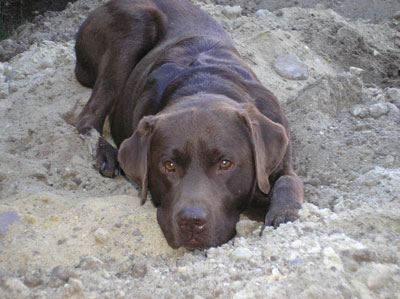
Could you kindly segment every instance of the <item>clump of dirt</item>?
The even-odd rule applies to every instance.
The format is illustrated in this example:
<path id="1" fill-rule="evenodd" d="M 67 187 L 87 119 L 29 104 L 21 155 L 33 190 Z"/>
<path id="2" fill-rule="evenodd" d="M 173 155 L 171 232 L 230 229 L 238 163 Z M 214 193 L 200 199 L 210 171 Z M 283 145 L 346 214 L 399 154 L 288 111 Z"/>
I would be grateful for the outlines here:
<path id="1" fill-rule="evenodd" d="M 63 11 L 46 15 L 35 23 L 22 26 L 12 40 L 29 48 L 8 62 L 0 63 L 0 239 L 0 298 L 63 298 L 67 297 L 124 298 L 140 297 L 235 298 L 396 298 L 400 281 L 400 130 L 400 91 L 396 80 L 380 73 L 380 67 L 397 53 L 398 30 L 386 24 L 347 20 L 328 8 L 284 8 L 278 14 L 265 11 L 256 15 L 241 15 L 241 9 L 201 2 L 194 2 L 219 21 L 233 37 L 241 54 L 265 85 L 277 95 L 290 121 L 296 170 L 304 182 L 306 202 L 300 212 L 300 221 L 282 225 L 277 229 L 268 228 L 259 236 L 262 223 L 242 218 L 237 227 L 238 235 L 226 244 L 203 251 L 172 250 L 166 243 L 156 221 L 155 210 L 149 202 L 140 207 L 137 189 L 123 178 L 108 179 L 101 176 L 93 169 L 88 139 L 79 136 L 71 124 L 89 97 L 91 90 L 79 85 L 73 74 L 74 63 L 73 38 L 78 26 L 89 13 L 104 1 L 78 0 Z M 275 59 L 283 55 L 293 56 L 307 68 L 307 75 L 300 80 L 292 80 L 279 76 L 274 69 Z M 256 1 L 247 1 L 248 5 L 258 5 Z"/>

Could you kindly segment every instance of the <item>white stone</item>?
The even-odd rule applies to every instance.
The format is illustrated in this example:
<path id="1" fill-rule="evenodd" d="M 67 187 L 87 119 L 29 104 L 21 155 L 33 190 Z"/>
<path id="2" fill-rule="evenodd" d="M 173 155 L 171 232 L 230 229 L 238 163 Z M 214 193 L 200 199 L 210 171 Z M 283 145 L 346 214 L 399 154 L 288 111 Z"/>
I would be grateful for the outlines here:
<path id="1" fill-rule="evenodd" d="M 290 55 L 281 55 L 276 58 L 273 65 L 274 70 L 281 76 L 288 79 L 297 80 L 304 80 L 308 78 L 308 70 L 306 65 L 298 60 L 297 57 Z"/>
<path id="2" fill-rule="evenodd" d="M 269 10 L 265 9 L 261 9 L 257 10 L 254 14 L 254 16 L 258 17 L 262 17 L 271 15 L 272 14 Z"/>
<path id="3" fill-rule="evenodd" d="M 237 248 L 233 250 L 230 256 L 235 260 L 247 260 L 251 258 L 252 256 L 252 252 L 248 249 L 244 247 L 237 247 Z"/>
<path id="4" fill-rule="evenodd" d="M 382 288 L 389 280 L 391 278 L 393 270 L 390 267 L 385 265 L 380 264 L 374 266 L 373 269 L 367 279 L 367 285 L 369 289 L 374 290 Z"/>
<path id="5" fill-rule="evenodd" d="M 369 107 L 369 111 L 370 115 L 374 118 L 378 118 L 382 116 L 387 114 L 388 112 L 388 107 L 386 103 L 379 103 L 372 105 Z"/>
<path id="6" fill-rule="evenodd" d="M 71 285 L 75 292 L 79 292 L 82 291 L 83 287 L 83 285 L 81 281 L 75 278 L 69 278 L 68 283 Z"/>
<path id="7" fill-rule="evenodd" d="M 356 106 L 351 112 L 352 115 L 356 117 L 363 118 L 367 116 L 369 112 L 367 108 L 365 107 L 360 106 Z"/>
<path id="8" fill-rule="evenodd" d="M 350 67 L 349 69 L 350 73 L 360 78 L 362 78 L 365 73 L 365 70 L 360 68 L 354 67 Z"/>
<path id="9" fill-rule="evenodd" d="M 240 6 L 224 6 L 222 10 L 222 14 L 226 16 L 226 17 L 231 19 L 239 17 L 241 15 L 242 9 Z"/>
<path id="10" fill-rule="evenodd" d="M 290 244 L 291 248 L 295 249 L 299 249 L 302 245 L 302 242 L 300 240 L 296 240 L 294 241 Z"/>

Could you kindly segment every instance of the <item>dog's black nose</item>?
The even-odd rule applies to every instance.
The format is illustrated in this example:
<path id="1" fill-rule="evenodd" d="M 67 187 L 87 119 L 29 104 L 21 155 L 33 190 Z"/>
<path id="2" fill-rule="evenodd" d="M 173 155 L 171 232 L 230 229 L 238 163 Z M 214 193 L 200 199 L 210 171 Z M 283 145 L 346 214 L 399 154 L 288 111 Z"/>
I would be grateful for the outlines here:
<path id="1" fill-rule="evenodd" d="M 199 208 L 186 208 L 179 212 L 177 216 L 177 222 L 182 232 L 187 233 L 199 233 L 203 231 L 206 225 L 207 218 L 207 214 L 206 213 L 203 209 Z"/>

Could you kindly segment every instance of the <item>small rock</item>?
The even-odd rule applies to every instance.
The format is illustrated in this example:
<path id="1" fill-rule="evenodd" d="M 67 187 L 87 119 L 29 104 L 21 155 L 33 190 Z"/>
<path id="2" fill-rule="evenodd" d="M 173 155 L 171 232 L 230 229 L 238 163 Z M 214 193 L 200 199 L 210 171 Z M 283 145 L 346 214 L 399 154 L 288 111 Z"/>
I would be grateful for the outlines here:
<path id="1" fill-rule="evenodd" d="M 79 263 L 78 267 L 84 270 L 92 270 L 96 271 L 101 269 L 102 268 L 104 263 L 99 259 L 95 257 L 90 256 L 81 260 L 80 265 Z"/>
<path id="2" fill-rule="evenodd" d="M 363 118 L 365 118 L 369 113 L 368 108 L 360 106 L 358 106 L 354 108 L 351 112 L 352 115 L 356 117 Z"/>
<path id="3" fill-rule="evenodd" d="M 252 234 L 252 232 L 260 226 L 260 223 L 254 221 L 248 220 L 240 220 L 237 224 L 236 226 L 237 236 L 248 236 Z"/>
<path id="4" fill-rule="evenodd" d="M 252 256 L 252 252 L 248 249 L 244 247 L 238 247 L 234 249 L 230 255 L 232 259 L 237 260 L 247 260 L 251 258 Z"/>
<path id="5" fill-rule="evenodd" d="M 0 91 L 0 99 L 6 99 L 8 95 L 5 91 L 1 90 Z"/>
<path id="6" fill-rule="evenodd" d="M 51 86 L 55 84 L 55 79 L 53 78 L 49 78 L 47 82 L 47 84 Z"/>
<path id="7" fill-rule="evenodd" d="M 135 278 L 140 278 L 144 277 L 147 273 L 147 263 L 144 261 L 138 261 L 134 266 L 132 272 L 132 276 Z"/>
<path id="8" fill-rule="evenodd" d="M 375 265 L 373 271 L 372 270 L 369 276 L 368 275 L 367 284 L 368 288 L 372 290 L 376 290 L 381 288 L 388 282 L 392 275 L 392 271 L 391 268 L 385 265 L 379 264 L 380 265 Z"/>
<path id="9" fill-rule="evenodd" d="M 97 242 L 101 243 L 105 243 L 108 239 L 109 238 L 109 234 L 108 231 L 102 228 L 98 228 L 94 233 L 94 236 Z"/>
<path id="10" fill-rule="evenodd" d="M 354 67 L 350 67 L 349 69 L 350 73 L 360 78 L 361 79 L 365 73 L 365 70 L 364 70 L 360 68 Z"/>
<path id="11" fill-rule="evenodd" d="M 292 261 L 290 263 L 291 266 L 294 266 L 302 263 L 304 261 L 300 258 L 297 258 Z"/>
<path id="12" fill-rule="evenodd" d="M 221 11 L 223 15 L 227 16 L 226 17 L 231 19 L 239 17 L 241 15 L 242 9 L 240 6 L 227 6 L 223 7 L 222 11 Z"/>
<path id="13" fill-rule="evenodd" d="M 34 224 L 36 221 L 35 217 L 34 217 L 30 215 L 26 215 L 25 218 L 25 220 L 29 223 Z"/>
<path id="14" fill-rule="evenodd" d="M 0 213 L 0 234 L 6 234 L 7 231 L 9 226 L 15 222 L 21 221 L 18 215 L 15 211 L 6 211 L 8 212 Z"/>
<path id="15" fill-rule="evenodd" d="M 378 104 L 371 105 L 369 108 L 369 112 L 372 117 L 375 118 L 375 119 L 387 114 L 388 112 L 388 107 L 386 103 L 376 103 Z"/>
<path id="16" fill-rule="evenodd" d="M 51 275 L 51 277 L 59 279 L 63 281 L 63 282 L 67 282 L 68 281 L 70 277 L 77 277 L 77 274 L 69 268 L 61 266 L 57 266 L 52 270 Z"/>
<path id="17" fill-rule="evenodd" d="M 132 266 L 132 262 L 129 260 L 124 262 L 120 265 L 118 273 L 122 274 L 126 273 L 130 270 Z"/>
<path id="18" fill-rule="evenodd" d="M 396 115 L 398 115 L 400 113 L 400 109 L 394 104 L 390 103 L 387 103 L 388 108 L 391 114 Z"/>
<path id="19" fill-rule="evenodd" d="M 78 279 L 74 278 L 69 278 L 68 282 L 71 286 L 75 292 L 79 292 L 83 290 L 83 286 L 82 282 Z"/>
<path id="20" fill-rule="evenodd" d="M 262 17 L 271 15 L 272 14 L 269 10 L 265 9 L 261 9 L 257 10 L 254 14 L 254 16 L 258 17 Z"/>
<path id="21" fill-rule="evenodd" d="M 122 221 L 123 220 L 117 220 L 117 221 L 114 225 L 114 227 L 119 228 L 121 228 L 123 224 Z"/>
<path id="22" fill-rule="evenodd" d="M 297 240 L 293 241 L 290 245 L 290 247 L 294 249 L 298 249 L 302 246 L 302 242 L 300 240 Z"/>
<path id="23" fill-rule="evenodd" d="M 27 273 L 26 272 L 24 279 L 24 284 L 29 287 L 35 287 L 40 285 L 43 284 L 43 279 L 41 274 L 40 271 L 31 271 Z"/>
<path id="24" fill-rule="evenodd" d="M 308 73 L 307 66 L 298 60 L 295 56 L 289 55 L 283 55 L 277 57 L 274 62 L 273 66 L 275 71 L 281 76 L 288 79 L 297 80 L 304 80 L 308 78 Z"/>

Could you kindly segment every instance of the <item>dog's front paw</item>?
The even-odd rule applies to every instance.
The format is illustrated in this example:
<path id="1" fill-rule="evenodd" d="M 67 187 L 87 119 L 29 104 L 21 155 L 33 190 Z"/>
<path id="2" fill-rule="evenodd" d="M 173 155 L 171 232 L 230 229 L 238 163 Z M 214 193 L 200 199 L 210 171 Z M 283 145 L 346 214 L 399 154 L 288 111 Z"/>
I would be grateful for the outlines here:
<path id="1" fill-rule="evenodd" d="M 271 209 L 267 214 L 265 219 L 265 223 L 264 227 L 267 226 L 274 226 L 274 228 L 277 228 L 280 224 L 288 222 L 292 222 L 298 219 L 299 217 L 298 213 L 299 209 L 299 208 L 294 207 L 290 208 L 291 207 L 287 207 L 283 208 L 279 208 Z"/>
<path id="2" fill-rule="evenodd" d="M 121 171 L 118 163 L 117 156 L 118 150 L 114 147 L 101 137 L 100 137 L 97 144 L 96 153 L 94 157 L 94 166 L 103 176 L 108 177 L 113 177 L 119 175 Z"/>

